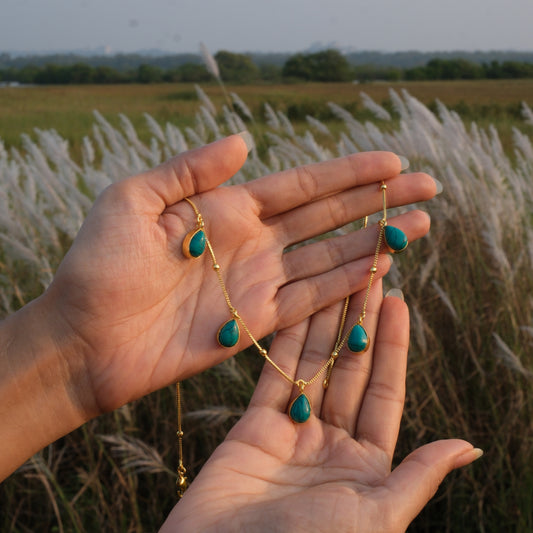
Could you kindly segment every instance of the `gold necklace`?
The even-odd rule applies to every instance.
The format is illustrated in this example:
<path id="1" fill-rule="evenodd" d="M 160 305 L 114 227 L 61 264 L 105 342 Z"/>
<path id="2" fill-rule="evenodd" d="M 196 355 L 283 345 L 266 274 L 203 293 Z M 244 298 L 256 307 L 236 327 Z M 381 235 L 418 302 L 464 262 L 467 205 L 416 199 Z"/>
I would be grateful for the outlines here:
<path id="1" fill-rule="evenodd" d="M 312 411 L 311 404 L 305 393 L 305 389 L 319 380 L 323 373 L 327 374 L 322 382 L 324 389 L 328 388 L 332 371 L 341 350 L 345 345 L 352 353 L 361 354 L 367 351 L 370 344 L 370 339 L 363 325 L 370 292 L 376 272 L 382 244 L 392 253 L 399 253 L 407 248 L 409 242 L 403 231 L 387 224 L 386 185 L 382 180 L 380 187 L 383 204 L 383 216 L 378 223 L 378 237 L 365 295 L 358 320 L 344 332 L 350 297 L 345 299 L 336 340 L 330 356 L 309 379 L 295 379 L 290 376 L 271 359 L 266 349 L 260 345 L 231 301 L 212 245 L 206 233 L 204 220 L 198 208 L 190 198 L 183 198 L 194 210 L 196 217 L 196 227 L 187 234 L 182 245 L 183 254 L 189 258 L 198 258 L 207 249 L 227 306 L 231 316 L 219 329 L 216 336 L 218 344 L 222 347 L 231 348 L 239 342 L 241 327 L 263 358 L 286 380 L 298 388 L 299 393 L 288 408 L 288 415 L 294 423 L 304 423 L 310 418 Z M 187 485 L 182 454 L 181 404 L 179 383 L 177 383 L 176 392 L 178 415 L 178 451 L 179 455 L 178 476 L 178 494 L 180 498 Z M 367 216 L 363 226 L 367 226 Z"/>

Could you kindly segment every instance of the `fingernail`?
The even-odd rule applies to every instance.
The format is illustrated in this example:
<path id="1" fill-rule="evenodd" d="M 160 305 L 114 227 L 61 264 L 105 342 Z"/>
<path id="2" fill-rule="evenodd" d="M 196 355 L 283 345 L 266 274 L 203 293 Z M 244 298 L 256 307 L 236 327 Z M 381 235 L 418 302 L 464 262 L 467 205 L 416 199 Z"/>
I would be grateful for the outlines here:
<path id="1" fill-rule="evenodd" d="M 474 458 L 475 456 L 474 461 L 480 458 L 484 455 L 484 451 L 482 449 L 478 448 L 474 448 L 471 452 L 471 453 Z"/>
<path id="2" fill-rule="evenodd" d="M 410 164 L 408 159 L 406 157 L 399 155 L 396 156 L 400 159 L 401 165 L 401 171 L 403 171 L 409 168 Z"/>
<path id="3" fill-rule="evenodd" d="M 436 185 L 437 192 L 436 193 L 437 195 L 443 192 L 443 186 L 441 182 L 435 178 L 432 178 L 434 181 Z"/>
<path id="4" fill-rule="evenodd" d="M 456 458 L 454 464 L 454 468 L 461 468 L 470 464 L 482 457 L 484 453 L 482 449 L 476 448 L 472 448 L 463 453 Z"/>
<path id="5" fill-rule="evenodd" d="M 400 289 L 396 288 L 392 288 L 386 293 L 385 297 L 395 297 L 399 298 L 403 301 L 405 301 L 403 292 Z"/>
<path id="6" fill-rule="evenodd" d="M 247 131 L 243 131 L 238 133 L 237 133 L 243 140 L 245 143 L 249 153 L 254 147 L 254 141 L 252 135 Z"/>

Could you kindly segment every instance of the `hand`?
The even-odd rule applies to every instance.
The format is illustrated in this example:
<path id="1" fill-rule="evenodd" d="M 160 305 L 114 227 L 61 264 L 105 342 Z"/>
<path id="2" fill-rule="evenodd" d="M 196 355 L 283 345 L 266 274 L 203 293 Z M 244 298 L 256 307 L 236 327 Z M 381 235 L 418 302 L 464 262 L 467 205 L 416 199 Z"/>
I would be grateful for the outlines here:
<path id="1" fill-rule="evenodd" d="M 295 396 L 295 388 L 266 363 L 248 410 L 217 449 L 172 512 L 162 528 L 162 533 L 177 531 L 198 532 L 268 531 L 273 532 L 402 532 L 432 496 L 447 473 L 478 458 L 480 453 L 466 442 L 458 440 L 439 441 L 419 448 L 391 472 L 391 466 L 403 409 L 409 329 L 407 308 L 400 298 L 388 297 L 381 301 L 381 282 L 372 287 L 365 326 L 372 340 L 369 350 L 360 356 L 343 349 L 335 365 L 328 390 L 324 391 L 320 381 L 306 388 L 305 393 L 311 401 L 313 413 L 307 423 L 294 424 L 286 414 L 289 403 Z M 335 341 L 341 310 L 336 304 L 293 327 L 281 331 L 271 344 L 270 357 L 291 376 L 308 380 L 327 359 Z M 359 293 L 351 302 L 347 324 L 353 324 L 360 310 L 363 293 Z"/>
<path id="2" fill-rule="evenodd" d="M 209 258 L 186 259 L 181 250 L 183 238 L 195 225 L 196 217 L 190 205 L 180 200 L 191 196 L 204 217 L 207 230 L 233 303 L 257 339 L 283 326 L 297 323 L 313 312 L 364 286 L 368 267 L 375 249 L 375 231 L 364 232 L 299 248 L 284 254 L 286 248 L 381 209 L 380 180 L 389 179 L 388 203 L 391 207 L 431 198 L 436 192 L 434 181 L 424 174 L 400 175 L 400 159 L 391 153 L 366 153 L 287 171 L 233 187 L 216 187 L 236 173 L 246 158 L 246 147 L 240 136 L 233 136 L 178 157 L 153 171 L 120 182 L 107 189 L 95 204 L 44 299 L 56 322 L 64 325 L 80 347 L 78 357 L 91 389 L 80 401 L 90 416 L 115 408 L 177 380 L 193 375 L 226 359 L 251 342 L 244 334 L 235 349 L 220 348 L 214 339 L 219 327 L 230 317 Z M 426 233 L 430 225 L 426 214 L 414 211 L 399 217 L 397 223 L 413 241 Z M 385 258 L 380 262 L 378 276 L 386 273 L 390 263 Z"/>

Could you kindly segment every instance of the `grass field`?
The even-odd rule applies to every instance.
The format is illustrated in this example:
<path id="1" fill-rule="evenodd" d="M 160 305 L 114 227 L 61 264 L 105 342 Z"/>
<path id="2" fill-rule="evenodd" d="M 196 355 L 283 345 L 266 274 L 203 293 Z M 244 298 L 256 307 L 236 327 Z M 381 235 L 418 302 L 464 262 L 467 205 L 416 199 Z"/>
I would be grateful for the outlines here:
<path id="1" fill-rule="evenodd" d="M 485 450 L 485 458 L 447 478 L 434 499 L 410 527 L 409 532 L 492 533 L 533 531 L 533 243 L 533 126 L 520 117 L 521 101 L 533 108 L 533 82 L 481 82 L 385 84 L 321 84 L 227 88 L 237 93 L 255 115 L 247 123 L 261 149 L 250 156 L 240 177 L 251 180 L 260 173 L 357 150 L 386 149 L 407 156 L 414 170 L 425 170 L 441 179 L 445 189 L 438 198 L 421 206 L 432 216 L 432 232 L 396 259 L 385 283 L 403 289 L 411 312 L 411 339 L 406 403 L 396 462 L 421 444 L 447 437 L 463 437 Z M 169 127 L 155 135 L 143 120 L 146 111 L 163 126 L 168 121 L 195 131 L 183 136 L 194 146 L 229 130 L 227 118 L 220 111 L 223 98 L 219 86 L 202 87 L 218 107 L 214 117 L 197 114 L 201 103 L 192 85 L 156 85 L 152 86 L 64 87 L 0 89 L 0 136 L 8 146 L 20 147 L 20 133 L 53 128 L 74 147 L 68 155 L 60 138 L 42 135 L 22 157 L 0 148 L 0 238 L 0 318 L 40 292 L 65 253 L 96 193 L 109 181 L 157 163 L 157 158 L 176 150 L 176 131 Z M 0 487 L 0 531 L 100 531 L 155 531 L 174 502 L 174 479 L 170 470 L 176 462 L 174 389 L 167 388 L 92 421 L 35 456 Z M 252 351 L 185 382 L 185 463 L 193 477 L 245 407 L 261 366 L 261 359 Z M 155 149 L 140 144 L 91 114 L 96 108 L 117 128 L 119 112 L 127 115 L 145 141 L 154 136 Z M 378 119 L 362 104 L 361 90 L 394 114 L 391 120 Z M 274 124 L 264 118 L 264 102 L 288 114 L 290 122 Z M 84 165 L 76 165 L 84 136 L 90 137 L 94 157 L 84 155 Z M 389 100 L 389 88 L 406 89 L 411 96 Z M 332 113 L 328 100 L 351 111 L 353 116 Z M 142 472 L 125 465 L 131 457 L 149 466 Z M 322 119 L 323 125 L 305 122 L 306 114 Z M 436 98 L 449 107 L 436 109 Z"/>
<path id="2" fill-rule="evenodd" d="M 96 108 L 111 124 L 118 125 L 118 113 L 126 114 L 136 128 L 142 140 L 150 136 L 142 113 L 147 113 L 160 122 L 169 121 L 181 127 L 192 125 L 199 104 L 193 84 L 160 84 L 156 85 L 77 86 L 0 88 L 0 137 L 7 146 L 21 146 L 20 134 L 32 132 L 34 128 L 57 130 L 60 135 L 69 141 L 74 150 L 79 148 L 83 136 L 87 135 L 94 120 L 92 113 Z M 360 91 L 363 91 L 380 104 L 387 101 L 389 88 L 399 91 L 404 88 L 413 96 L 431 107 L 437 98 L 451 109 L 457 109 L 465 120 L 476 120 L 482 127 L 494 122 L 505 140 L 512 126 L 519 119 L 521 101 L 533 107 L 533 80 L 476 81 L 372 83 L 364 84 L 343 83 L 335 84 L 317 83 L 286 85 L 230 86 L 227 92 L 236 92 L 246 103 L 255 117 L 263 117 L 263 103 L 268 102 L 274 109 L 284 111 L 296 125 L 310 115 L 327 122 L 333 119 L 326 102 L 332 101 L 352 112 L 357 118 L 368 118 L 370 114 L 361 107 Z M 217 107 L 225 100 L 218 84 L 201 86 Z"/>

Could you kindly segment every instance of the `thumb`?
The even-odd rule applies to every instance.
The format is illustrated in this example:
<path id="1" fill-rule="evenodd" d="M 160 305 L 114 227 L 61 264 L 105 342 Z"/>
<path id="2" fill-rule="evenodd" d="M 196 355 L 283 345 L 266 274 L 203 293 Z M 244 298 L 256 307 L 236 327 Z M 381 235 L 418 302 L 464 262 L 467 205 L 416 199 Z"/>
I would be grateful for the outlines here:
<path id="1" fill-rule="evenodd" d="M 445 476 L 455 469 L 469 464 L 482 456 L 482 451 L 463 440 L 452 439 L 439 441 L 420 447 L 403 460 L 399 466 L 392 472 L 387 480 L 386 485 L 392 495 L 391 507 L 398 510 L 398 521 L 406 528 L 434 495 Z"/>
<path id="2" fill-rule="evenodd" d="M 161 165 L 144 173 L 128 178 L 116 184 L 122 192 L 126 192 L 130 202 L 138 198 L 140 208 L 145 212 L 160 213 L 167 207 L 172 205 L 191 195 L 212 189 L 231 178 L 242 166 L 246 159 L 249 148 L 253 142 L 251 135 L 246 131 L 239 134 L 229 136 L 199 148 L 188 151 L 173 158 Z"/>

